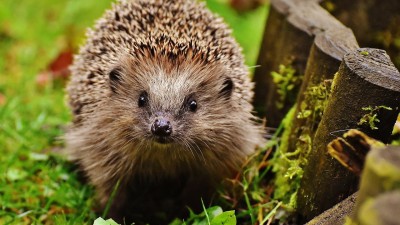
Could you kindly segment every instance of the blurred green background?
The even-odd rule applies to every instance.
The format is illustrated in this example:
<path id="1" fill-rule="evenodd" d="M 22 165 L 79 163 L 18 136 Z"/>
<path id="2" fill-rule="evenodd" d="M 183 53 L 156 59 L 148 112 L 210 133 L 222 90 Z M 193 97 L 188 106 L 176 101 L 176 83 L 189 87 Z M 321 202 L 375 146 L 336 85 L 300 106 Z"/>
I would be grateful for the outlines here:
<path id="1" fill-rule="evenodd" d="M 63 61 L 62 54 L 69 55 L 69 51 L 77 51 L 79 46 L 84 43 L 85 28 L 93 25 L 95 20 L 102 15 L 105 9 L 110 7 L 112 1 L 106 0 L 60 0 L 56 1 L 44 0 L 2 0 L 0 10 L 0 205 L 0 224 L 91 224 L 96 217 L 93 211 L 93 192 L 92 188 L 79 182 L 72 165 L 53 153 L 62 147 L 62 142 L 59 138 L 69 121 L 70 114 L 65 102 L 64 92 L 65 74 L 57 70 L 55 74 L 51 74 L 55 61 Z M 227 0 L 208 0 L 207 4 L 211 10 L 221 15 L 234 31 L 234 35 L 243 48 L 247 65 L 251 66 L 255 65 L 266 16 L 268 12 L 267 5 L 245 13 L 237 13 L 229 4 Z"/>

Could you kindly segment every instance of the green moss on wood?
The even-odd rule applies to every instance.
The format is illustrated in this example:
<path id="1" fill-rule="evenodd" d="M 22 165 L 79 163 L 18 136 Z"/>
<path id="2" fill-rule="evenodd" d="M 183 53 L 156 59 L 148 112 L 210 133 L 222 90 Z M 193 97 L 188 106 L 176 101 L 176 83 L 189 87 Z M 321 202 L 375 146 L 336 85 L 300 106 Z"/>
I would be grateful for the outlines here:
<path id="1" fill-rule="evenodd" d="M 277 174 L 275 184 L 276 188 L 274 194 L 274 198 L 280 199 L 286 203 L 291 207 L 295 208 L 297 204 L 296 199 L 297 191 L 300 186 L 300 182 L 303 175 L 303 168 L 307 163 L 307 155 L 311 152 L 313 135 L 321 118 L 328 99 L 330 94 L 332 80 L 325 80 L 318 85 L 309 87 L 306 92 L 304 100 L 300 104 L 301 111 L 296 115 L 295 114 L 296 105 L 291 109 L 283 121 L 284 132 L 281 139 L 280 145 L 276 152 L 273 171 Z M 289 151 L 288 146 L 290 135 L 295 117 L 302 119 L 306 119 L 307 123 L 303 126 L 299 128 L 301 131 L 294 151 Z"/>
<path id="2" fill-rule="evenodd" d="M 374 130 L 378 129 L 377 125 L 375 125 L 381 121 L 377 118 L 378 116 L 378 112 L 383 109 L 384 110 L 392 110 L 392 108 L 385 106 L 377 106 L 371 107 L 373 106 L 369 106 L 367 107 L 363 107 L 362 110 L 367 111 L 368 111 L 368 113 L 362 116 L 360 120 L 357 124 L 358 125 L 367 125 L 372 129 L 370 130 Z"/>

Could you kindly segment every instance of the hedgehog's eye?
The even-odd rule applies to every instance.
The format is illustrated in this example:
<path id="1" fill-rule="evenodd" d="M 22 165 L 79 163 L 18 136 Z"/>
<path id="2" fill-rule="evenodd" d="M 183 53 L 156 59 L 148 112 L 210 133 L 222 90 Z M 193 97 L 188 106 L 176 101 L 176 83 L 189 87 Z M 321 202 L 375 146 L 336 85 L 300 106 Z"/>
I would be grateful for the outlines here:
<path id="1" fill-rule="evenodd" d="M 195 112 L 197 109 L 197 102 L 194 100 L 190 100 L 188 103 L 189 110 L 193 112 Z"/>
<path id="2" fill-rule="evenodd" d="M 138 100 L 138 105 L 139 107 L 143 107 L 147 105 L 148 101 L 148 96 L 146 92 L 145 91 L 141 93 Z"/>

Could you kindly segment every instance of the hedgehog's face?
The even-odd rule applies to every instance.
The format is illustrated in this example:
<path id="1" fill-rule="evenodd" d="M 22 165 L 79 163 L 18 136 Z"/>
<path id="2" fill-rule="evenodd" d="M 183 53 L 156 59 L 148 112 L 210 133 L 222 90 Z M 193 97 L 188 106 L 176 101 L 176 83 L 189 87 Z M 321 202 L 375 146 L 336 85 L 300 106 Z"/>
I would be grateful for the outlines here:
<path id="1" fill-rule="evenodd" d="M 235 103 L 233 97 L 234 84 L 223 65 L 215 66 L 207 66 L 200 64 L 193 64 L 170 65 L 165 62 L 151 64 L 136 64 L 131 62 L 116 67 L 109 73 L 111 104 L 117 104 L 121 110 L 117 110 L 114 118 L 118 119 L 122 129 L 129 127 L 130 140 L 144 146 L 153 146 L 162 148 L 169 147 L 184 149 L 188 148 L 195 152 L 206 147 L 210 148 L 219 144 L 218 139 L 224 144 L 238 132 L 234 130 L 236 121 L 241 119 L 235 117 Z"/>

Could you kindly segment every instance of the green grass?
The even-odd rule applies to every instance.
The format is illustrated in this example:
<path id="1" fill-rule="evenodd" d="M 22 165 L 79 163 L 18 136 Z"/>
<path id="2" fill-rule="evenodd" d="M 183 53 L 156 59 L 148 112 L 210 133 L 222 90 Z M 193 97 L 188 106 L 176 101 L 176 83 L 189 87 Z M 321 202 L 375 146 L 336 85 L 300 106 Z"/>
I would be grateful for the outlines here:
<path id="1" fill-rule="evenodd" d="M 84 30 L 110 6 L 110 1 L 88 0 L 84 1 L 72 0 L 55 1 L 45 0 L 2 0 L 0 11 L 0 197 L 0 224 L 92 224 L 96 216 L 93 210 L 93 189 L 78 180 L 74 167 L 55 152 L 63 146 L 59 139 L 70 119 L 70 114 L 65 102 L 63 85 L 50 83 L 44 86 L 37 85 L 36 78 L 61 51 L 71 45 L 75 48 L 84 42 Z M 267 11 L 265 7 L 249 14 L 238 15 L 221 1 L 209 0 L 210 9 L 221 14 L 232 27 L 235 35 L 243 47 L 247 64 L 254 67 L 265 19 Z"/>
<path id="2" fill-rule="evenodd" d="M 103 9 L 108 6 L 109 2 L 90 4 L 88 2 L 76 1 L 53 2 L 48 0 L 34 1 L 20 1 L 4 0 L 0 11 L 0 93 L 5 100 L 0 106 L 0 224 L 42 224 L 51 222 L 57 224 L 64 222 L 70 224 L 82 224 L 84 220 L 90 224 L 95 217 L 91 205 L 93 192 L 91 188 L 80 183 L 77 178 L 71 165 L 52 153 L 54 149 L 61 148 L 61 144 L 57 138 L 62 135 L 64 126 L 68 123 L 70 116 L 69 112 L 64 102 L 63 86 L 50 84 L 40 88 L 36 83 L 36 77 L 69 42 L 75 42 L 83 37 L 84 27 L 92 24 L 94 19 L 102 14 Z M 75 33 L 77 36 L 68 36 Z"/>

